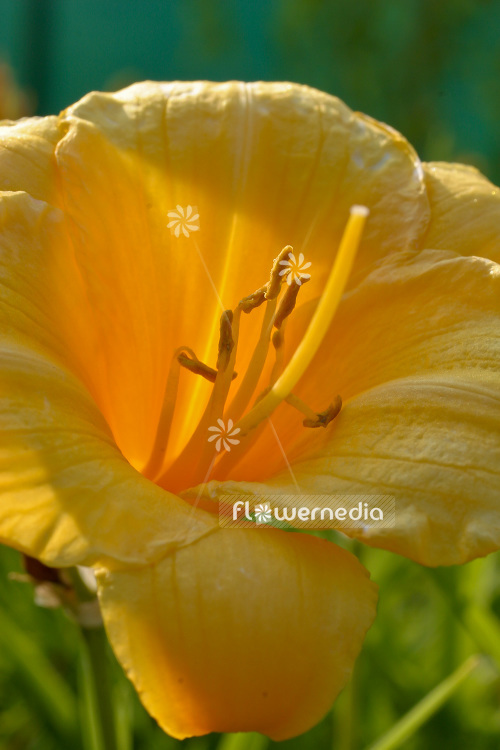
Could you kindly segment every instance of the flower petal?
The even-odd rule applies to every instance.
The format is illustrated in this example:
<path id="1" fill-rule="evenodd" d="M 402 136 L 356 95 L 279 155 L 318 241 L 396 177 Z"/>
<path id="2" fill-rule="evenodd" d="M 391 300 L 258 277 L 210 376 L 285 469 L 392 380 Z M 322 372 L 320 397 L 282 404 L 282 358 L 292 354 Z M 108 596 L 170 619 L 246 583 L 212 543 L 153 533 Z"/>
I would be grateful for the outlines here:
<path id="1" fill-rule="evenodd" d="M 220 306 L 212 290 L 216 288 L 225 308 L 234 307 L 240 299 L 262 285 L 279 250 L 289 242 L 309 256 L 315 267 L 314 288 L 305 287 L 303 301 L 318 294 L 331 268 L 333 252 L 342 234 L 351 204 L 363 202 L 373 209 L 358 257 L 357 274 L 390 251 L 416 247 L 428 221 L 428 207 L 420 164 L 413 150 L 399 134 L 347 109 L 339 100 L 309 88 L 292 84 L 197 83 L 138 84 L 116 94 L 90 94 L 62 114 L 60 129 L 66 133 L 57 146 L 56 161 L 75 252 L 99 326 L 108 385 L 103 381 L 100 404 L 124 454 L 139 468 L 146 462 L 151 448 L 172 352 L 176 347 L 190 345 L 202 361 L 211 361 L 218 346 Z M 210 387 L 200 379 L 188 385 L 181 378 L 171 449 L 174 454 L 185 445 L 193 421 L 205 405 Z M 196 205 L 203 226 L 179 246 L 180 224 L 172 235 L 165 227 L 168 211 Z M 242 353 L 241 370 L 245 371 L 252 348 L 251 341 Z"/>
<path id="2" fill-rule="evenodd" d="M 36 198 L 58 206 L 59 202 L 55 173 L 54 152 L 56 144 L 60 137 L 57 117 L 29 118 L 14 122 L 1 122 L 0 127 L 0 191 L 24 191 Z"/>
<path id="3" fill-rule="evenodd" d="M 463 374 L 394 381 L 361 396 L 350 403 L 340 417 L 327 446 L 313 457 L 297 465 L 294 470 L 302 492 L 389 494 L 396 498 L 396 519 L 394 528 L 378 529 L 375 523 L 370 529 L 343 529 L 348 535 L 357 537 L 373 546 L 388 549 L 427 565 L 449 565 L 460 564 L 500 549 L 500 391 L 498 378 L 468 372 Z"/>
<path id="4" fill-rule="evenodd" d="M 365 281 L 343 299 L 330 330 L 296 392 L 309 403 L 324 408 L 337 393 L 346 401 L 380 384 L 402 377 L 467 369 L 496 372 L 500 354 L 500 266 L 483 258 L 458 256 L 451 252 L 424 250 L 412 258 L 402 255 L 390 258 L 367 277 Z M 303 306 L 290 320 L 286 338 L 291 356 L 301 338 L 311 311 Z"/>
<path id="5" fill-rule="evenodd" d="M 222 530 L 162 560 L 156 566 L 98 573 L 102 611 L 112 646 L 137 689 L 146 708 L 169 734 L 179 738 L 216 731 L 258 731 L 277 739 L 293 736 L 313 726 L 324 714 L 347 681 L 364 636 L 375 614 L 376 588 L 369 580 L 366 572 L 353 556 L 332 544 L 316 538 L 268 529 L 250 530 Z"/>
<path id="6" fill-rule="evenodd" d="M 455 375 L 399 380 L 378 387 L 348 403 L 337 419 L 323 446 L 310 456 L 293 464 L 294 479 L 301 492 L 285 470 L 263 482 L 230 481 L 209 484 L 211 498 L 230 493 L 247 494 L 259 497 L 279 493 L 287 495 L 287 507 L 316 507 L 314 495 L 352 496 L 387 495 L 395 498 L 395 526 L 387 528 L 342 528 L 343 532 L 373 546 L 389 550 L 430 566 L 461 564 L 500 549 L 500 393 L 497 379 L 465 373 L 463 379 Z"/>
<path id="7" fill-rule="evenodd" d="M 131 562 L 143 562 L 163 555 L 168 548 L 181 546 L 211 531 L 217 521 L 201 511 L 195 512 L 178 498 L 147 481 L 128 464 L 117 448 L 97 408 L 79 382 L 51 360 L 20 348 L 9 351 L 3 347 L 0 371 L 0 471 L 2 478 L 0 512 L 0 541 L 19 549 L 51 566 L 82 564 L 87 565 L 111 558 Z"/>
<path id="8" fill-rule="evenodd" d="M 498 548 L 500 544 L 500 369 L 500 267 L 491 261 L 436 251 L 424 251 L 411 261 L 402 257 L 382 265 L 344 299 L 324 343 L 295 392 L 319 413 L 340 393 L 345 404 L 342 412 L 327 429 L 303 430 L 300 416 L 284 405 L 271 417 L 302 493 L 387 493 L 396 496 L 396 528 L 364 533 L 362 539 L 430 565 L 458 564 Z M 279 485 L 284 492 L 296 493 L 272 430 L 268 428 L 242 459 L 225 478 L 216 474 L 216 479 L 253 480 L 253 493 L 275 492 Z M 287 332 L 292 352 L 306 324 L 305 319 L 294 333 L 292 319 Z M 224 481 L 216 493 L 228 491 Z"/>
<path id="9" fill-rule="evenodd" d="M 188 543 L 214 528 L 214 519 L 200 511 L 196 513 L 178 498 L 148 482 L 129 465 L 118 449 L 108 427 L 92 396 L 92 365 L 100 360 L 88 327 L 89 307 L 75 268 L 62 212 L 23 193 L 0 193 L 0 492 L 0 540 L 52 565 L 87 564 L 109 558 L 139 563 L 164 555 L 167 548 Z"/>
<path id="10" fill-rule="evenodd" d="M 500 190 L 474 168 L 466 165 L 435 162 L 423 165 L 431 208 L 431 221 L 424 241 L 426 247 L 451 250 L 464 255 L 479 255 L 500 263 Z"/>

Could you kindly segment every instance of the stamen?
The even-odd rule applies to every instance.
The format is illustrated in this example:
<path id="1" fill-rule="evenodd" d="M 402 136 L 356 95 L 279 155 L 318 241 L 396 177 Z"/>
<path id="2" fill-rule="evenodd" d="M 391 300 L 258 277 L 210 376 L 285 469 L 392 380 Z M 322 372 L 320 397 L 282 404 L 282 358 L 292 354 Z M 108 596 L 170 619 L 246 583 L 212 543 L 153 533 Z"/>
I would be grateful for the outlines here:
<path id="1" fill-rule="evenodd" d="M 184 476 L 189 475 L 193 485 L 200 482 L 206 474 L 208 466 L 213 457 L 213 453 L 207 438 L 208 428 L 214 424 L 223 415 L 225 403 L 233 375 L 238 340 L 241 311 L 237 308 L 234 313 L 230 310 L 225 311 L 221 317 L 218 364 L 220 368 L 217 372 L 213 390 L 208 403 L 196 428 L 183 450 L 157 481 L 160 486 L 164 486 L 173 491 L 180 490 Z M 193 456 L 201 456 L 197 465 L 193 467 Z"/>
<path id="2" fill-rule="evenodd" d="M 174 492 L 182 489 L 187 475 L 192 486 L 207 479 L 207 467 L 216 465 L 218 475 L 227 473 L 227 469 L 239 463 L 246 452 L 236 451 L 213 458 L 213 447 L 206 436 L 215 424 L 224 424 L 225 406 L 231 383 L 235 376 L 234 370 L 242 311 L 247 314 L 266 302 L 260 335 L 246 373 L 230 407 L 228 417 L 237 421 L 232 431 L 243 437 L 260 425 L 244 442 L 248 450 L 265 426 L 264 421 L 284 399 L 306 416 L 302 423 L 309 428 L 326 427 L 341 410 L 342 401 L 339 395 L 325 411 L 316 413 L 292 392 L 315 356 L 328 330 L 339 304 L 352 267 L 369 211 L 365 206 L 353 206 L 331 271 L 322 295 L 304 336 L 288 364 L 284 367 L 284 334 L 288 319 L 295 306 L 300 286 L 308 280 L 308 274 L 300 274 L 301 283 L 290 283 L 279 305 L 277 299 L 285 278 L 281 266 L 293 249 L 287 245 L 275 259 L 268 283 L 242 299 L 234 311 L 225 310 L 220 321 L 220 332 L 216 370 L 200 361 L 192 351 L 183 346 L 177 350 L 168 375 L 165 398 L 152 453 L 143 473 Z M 199 423 L 181 452 L 168 468 L 161 473 L 173 418 L 180 366 L 214 383 L 213 390 Z M 272 338 L 276 359 L 271 375 L 271 385 L 261 393 L 248 413 L 242 417 L 262 374 L 268 351 L 273 325 L 277 328 Z"/>
<path id="3" fill-rule="evenodd" d="M 237 392 L 229 408 L 229 414 L 235 421 L 240 418 L 251 399 L 263 370 L 268 353 L 270 336 L 273 325 L 279 329 L 283 327 L 282 331 L 276 331 L 273 336 L 273 344 L 276 350 L 276 361 L 271 374 L 271 384 L 275 382 L 282 370 L 284 357 L 283 332 L 286 319 L 294 309 L 300 286 L 295 283 L 287 288 L 276 313 L 277 297 L 268 300 L 259 339 L 254 351 L 248 368 Z M 249 310 L 242 309 L 249 312 L 252 299 L 256 302 L 255 307 L 261 304 L 263 291 L 273 284 L 276 272 L 279 268 L 280 260 L 285 251 L 288 256 L 291 247 L 287 246 L 273 262 L 273 270 L 269 284 L 243 300 Z"/>
<path id="4" fill-rule="evenodd" d="M 273 299 L 267 301 L 261 328 L 260 336 L 256 345 L 249 365 L 238 389 L 229 407 L 228 412 L 231 417 L 234 421 L 238 420 L 243 413 L 251 399 L 257 385 L 267 357 L 269 346 L 269 342 L 272 329 L 277 300 Z"/>
<path id="5" fill-rule="evenodd" d="M 325 427 L 339 414 L 342 408 L 342 398 L 338 395 L 333 403 L 325 410 L 317 414 L 312 418 L 309 417 L 303 420 L 303 425 L 310 428 Z"/>
<path id="6" fill-rule="evenodd" d="M 278 310 L 279 322 L 277 326 L 276 321 L 276 312 L 277 298 L 284 280 L 283 272 L 280 268 L 284 258 L 288 257 L 293 250 L 292 246 L 286 245 L 274 260 L 269 281 L 253 293 L 242 299 L 237 307 L 247 314 L 267 300 L 267 304 L 260 335 L 242 382 L 230 406 L 229 413 L 234 420 L 239 419 L 248 405 L 255 390 L 264 367 L 268 352 L 270 335 L 273 325 L 280 327 L 285 318 L 292 312 L 300 286 L 296 284 L 288 288 Z"/>
<path id="7" fill-rule="evenodd" d="M 277 330 L 273 334 L 272 341 L 275 351 L 276 359 L 271 374 L 270 380 L 271 386 L 275 383 L 283 372 L 285 351 L 284 344 L 284 336 L 287 319 L 295 307 L 297 296 L 302 285 L 308 281 L 306 278 L 301 285 L 295 283 L 287 287 L 286 291 L 280 303 L 275 317 L 274 324 Z"/>
<path id="8" fill-rule="evenodd" d="M 229 363 L 234 344 L 233 336 L 232 332 L 233 314 L 232 310 L 225 310 L 220 319 L 220 332 L 218 348 L 217 370 L 225 371 Z"/>
<path id="9" fill-rule="evenodd" d="M 212 394 L 204 414 L 199 425 L 199 439 L 201 443 L 199 450 L 200 458 L 194 473 L 195 482 L 197 483 L 207 476 L 208 467 L 213 465 L 213 448 L 207 440 L 207 434 L 210 426 L 214 425 L 222 417 L 232 378 L 236 353 L 236 347 L 239 336 L 239 328 L 241 312 L 237 307 L 234 316 L 231 312 L 232 328 L 231 340 L 233 344 L 231 357 L 225 370 L 219 370 L 217 376 Z"/>
<path id="10" fill-rule="evenodd" d="M 312 409 L 303 401 L 293 393 L 290 393 L 285 400 L 288 404 L 292 406 L 306 416 L 307 420 L 316 421 L 318 417 L 317 413 Z"/>
<path id="11" fill-rule="evenodd" d="M 235 312 L 229 311 L 232 325 L 229 334 L 230 335 L 231 347 L 230 355 L 227 361 L 226 367 L 219 369 L 214 386 L 211 399 L 209 403 L 211 424 L 223 415 L 225 405 L 233 375 L 237 348 L 237 344 L 239 337 L 239 329 L 241 316 L 241 312 L 237 307 Z M 221 340 L 223 335 L 228 335 L 225 329 L 223 333 L 222 318 L 221 321 Z M 219 342 L 219 358 L 221 350 L 221 345 Z"/>
<path id="12" fill-rule="evenodd" d="M 285 279 L 279 274 L 283 270 L 280 266 L 282 260 L 286 259 L 293 250 L 293 246 L 287 245 L 283 249 L 275 259 L 274 259 L 270 277 L 265 294 L 266 299 L 270 300 L 276 298 L 279 294 L 281 286 Z"/>
<path id="13" fill-rule="evenodd" d="M 191 358 L 186 355 L 184 351 L 178 355 L 177 359 L 180 365 L 195 374 L 201 376 L 210 382 L 215 383 L 217 372 L 217 370 L 208 366 L 197 358 Z M 237 378 L 237 373 L 233 371 L 232 378 L 233 379 Z"/>
<path id="14" fill-rule="evenodd" d="M 295 307 L 297 296 L 301 288 L 301 286 L 296 283 L 291 284 L 293 285 L 288 286 L 278 308 L 274 322 L 274 326 L 278 329 L 280 329 L 284 321 L 292 312 Z M 310 279 L 303 279 L 302 285 L 306 283 Z"/>
<path id="15" fill-rule="evenodd" d="M 272 413 L 275 408 L 289 395 L 306 370 L 319 348 L 336 312 L 351 270 L 369 210 L 363 206 L 353 206 L 339 248 L 335 261 L 324 291 L 305 335 L 284 371 L 266 395 L 237 423 L 242 435 L 246 434 Z"/>
<path id="16" fill-rule="evenodd" d="M 276 330 L 273 334 L 272 339 L 272 343 L 275 350 L 275 362 L 272 369 L 270 379 L 270 385 L 272 386 L 278 379 L 282 373 L 284 368 L 285 349 L 284 344 L 284 334 L 287 321 L 285 319 L 282 323 L 279 330 Z"/>
<path id="17" fill-rule="evenodd" d="M 267 284 L 266 284 L 251 294 L 240 300 L 238 307 L 245 313 L 248 314 L 254 309 L 260 306 L 266 299 Z"/>
<path id="18" fill-rule="evenodd" d="M 162 408 L 157 428 L 155 439 L 150 457 L 142 472 L 144 476 L 154 480 L 161 470 L 166 453 L 174 414 L 177 395 L 180 371 L 178 356 L 187 351 L 195 360 L 196 356 L 192 350 L 187 347 L 181 347 L 175 350 L 168 373 L 167 378 Z"/>

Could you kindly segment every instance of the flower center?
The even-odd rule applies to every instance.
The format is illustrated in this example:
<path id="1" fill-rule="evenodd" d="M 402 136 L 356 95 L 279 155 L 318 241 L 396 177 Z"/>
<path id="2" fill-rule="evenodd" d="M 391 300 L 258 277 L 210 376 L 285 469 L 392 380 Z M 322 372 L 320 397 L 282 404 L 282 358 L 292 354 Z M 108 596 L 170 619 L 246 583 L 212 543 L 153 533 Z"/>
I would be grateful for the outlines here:
<path id="1" fill-rule="evenodd" d="M 304 374 L 320 346 L 336 312 L 350 273 L 369 211 L 365 206 L 353 206 L 331 271 L 323 293 L 303 338 L 288 363 L 284 363 L 284 338 L 287 321 L 295 306 L 299 290 L 311 277 L 303 270 L 311 265 L 305 264 L 302 254 L 296 259 L 290 246 L 286 246 L 274 261 L 269 282 L 240 301 L 235 310 L 225 310 L 221 317 L 217 363 L 214 369 L 200 361 L 191 349 L 183 346 L 174 352 L 165 390 L 165 397 L 151 456 L 142 473 L 160 485 L 173 492 L 206 482 L 214 467 L 225 474 L 237 460 L 236 454 L 253 443 L 261 425 L 284 400 L 305 415 L 303 423 L 306 427 L 326 427 L 339 412 L 343 403 L 339 395 L 324 412 L 316 413 L 293 394 L 293 389 Z M 166 458 L 180 374 L 182 367 L 214 383 L 212 393 L 199 422 L 181 453 L 169 464 Z M 260 334 L 248 367 L 232 399 L 227 403 L 232 381 L 236 378 L 235 365 L 242 312 L 247 314 L 265 303 L 265 308 Z M 271 343 L 275 351 L 275 360 L 268 387 L 260 393 L 249 408 L 263 371 Z M 284 281 L 286 290 L 279 298 Z M 231 452 L 231 447 L 236 445 L 239 450 Z"/>

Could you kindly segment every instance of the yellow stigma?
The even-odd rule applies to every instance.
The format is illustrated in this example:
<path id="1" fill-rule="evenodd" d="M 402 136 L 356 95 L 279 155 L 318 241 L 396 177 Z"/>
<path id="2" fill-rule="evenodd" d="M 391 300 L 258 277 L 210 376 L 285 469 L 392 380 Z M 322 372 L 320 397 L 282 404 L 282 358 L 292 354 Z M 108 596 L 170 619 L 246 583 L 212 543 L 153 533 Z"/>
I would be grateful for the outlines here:
<path id="1" fill-rule="evenodd" d="M 355 257 L 369 212 L 367 207 L 354 205 L 351 209 L 349 219 L 342 237 L 337 255 L 323 294 L 302 340 L 282 374 L 262 399 L 244 416 L 240 419 L 236 426 L 240 428 L 242 435 L 247 433 L 272 413 L 275 408 L 289 395 L 306 370 L 319 348 L 336 312 L 352 268 Z"/>

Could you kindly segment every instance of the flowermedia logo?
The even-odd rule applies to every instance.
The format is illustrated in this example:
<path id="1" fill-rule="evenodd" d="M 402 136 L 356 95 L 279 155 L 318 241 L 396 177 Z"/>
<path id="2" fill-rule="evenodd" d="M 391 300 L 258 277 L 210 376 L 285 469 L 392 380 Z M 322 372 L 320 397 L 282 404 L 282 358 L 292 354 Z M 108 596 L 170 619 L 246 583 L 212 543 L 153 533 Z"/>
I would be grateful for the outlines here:
<path id="1" fill-rule="evenodd" d="M 239 445 L 240 440 L 235 437 L 240 431 L 240 428 L 233 427 L 233 420 L 229 419 L 227 425 L 219 418 L 217 421 L 217 425 L 211 426 L 207 430 L 213 434 L 208 437 L 208 442 L 216 441 L 216 451 L 219 452 L 223 449 L 229 453 L 231 449 L 231 445 Z"/>
<path id="2" fill-rule="evenodd" d="M 219 524 L 224 527 L 261 527 L 265 525 L 281 528 L 328 528 L 333 529 L 352 528 L 393 527 L 395 523 L 395 497 L 386 495 L 278 495 L 252 496 L 237 494 L 224 494 L 219 500 Z"/>
<path id="3" fill-rule="evenodd" d="M 310 274 L 304 271 L 311 266 L 311 262 L 304 263 L 304 256 L 301 252 L 297 260 L 295 256 L 292 252 L 288 252 L 288 260 L 281 260 L 279 264 L 286 267 L 279 272 L 279 276 L 285 276 L 288 285 L 291 286 L 294 281 L 299 287 L 305 281 L 310 280 Z"/>
<path id="4" fill-rule="evenodd" d="M 254 515 L 255 513 L 255 519 L 257 523 L 268 523 L 272 521 L 272 511 L 271 507 L 267 504 L 260 504 L 255 507 Z M 233 521 L 234 519 L 235 513 L 239 512 L 233 507 Z M 249 507 L 244 510 L 249 512 Z"/>
<path id="5" fill-rule="evenodd" d="M 185 208 L 178 204 L 175 209 L 168 212 L 168 216 L 170 220 L 167 225 L 173 235 L 178 238 L 183 234 L 185 237 L 189 237 L 191 232 L 199 231 L 200 227 L 199 222 L 199 214 L 196 207 L 189 205 Z"/>

